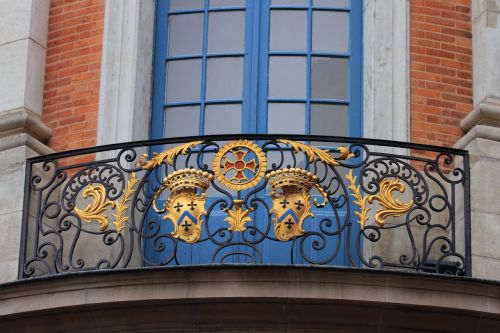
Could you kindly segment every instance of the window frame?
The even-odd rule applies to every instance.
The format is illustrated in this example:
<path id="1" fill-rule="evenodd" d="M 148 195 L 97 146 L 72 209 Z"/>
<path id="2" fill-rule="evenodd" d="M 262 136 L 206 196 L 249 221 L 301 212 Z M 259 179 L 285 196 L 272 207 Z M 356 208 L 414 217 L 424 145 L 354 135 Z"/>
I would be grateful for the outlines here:
<path id="1" fill-rule="evenodd" d="M 311 103 L 348 105 L 349 128 L 348 136 L 362 137 L 363 127 L 363 28 L 362 23 L 363 17 L 361 0 L 351 0 L 350 8 L 339 7 L 313 8 L 312 4 L 313 0 L 308 0 L 307 13 L 308 17 L 307 46 L 307 52 L 269 51 L 270 19 L 271 10 L 304 10 L 305 6 L 271 5 L 269 0 L 256 1 L 246 0 L 246 6 L 220 9 L 208 9 L 209 0 L 204 0 L 204 8 L 191 11 L 187 10 L 181 12 L 204 12 L 204 23 L 202 56 L 202 93 L 206 93 L 206 62 L 208 57 L 221 55 L 207 55 L 206 37 L 208 26 L 208 13 L 217 11 L 238 10 L 245 10 L 245 17 L 243 79 L 243 88 L 241 100 L 228 100 L 206 101 L 205 95 L 200 96 L 200 103 L 191 103 L 191 105 L 200 105 L 200 120 L 198 133 L 204 133 L 205 104 L 216 104 L 241 103 L 241 133 L 267 133 L 268 107 L 269 102 L 284 103 L 304 103 L 306 107 L 305 114 L 305 134 L 310 134 Z M 157 1 L 155 29 L 155 41 L 153 71 L 153 90 L 150 138 L 154 139 L 164 137 L 164 125 L 165 102 L 168 37 L 168 11 L 169 1 Z M 305 52 L 307 60 L 306 83 L 306 99 L 269 98 L 268 93 L 269 88 L 268 75 L 270 58 L 277 55 L 288 56 L 298 55 L 303 57 Z M 311 98 L 311 60 L 313 56 L 329 56 L 348 59 L 348 67 L 349 80 L 348 87 L 349 95 L 347 100 L 317 100 Z M 347 53 L 321 53 L 312 51 L 312 19 L 313 11 L 332 10 L 350 13 L 349 24 L 349 48 Z M 181 103 L 177 105 L 186 105 L 186 103 Z"/>

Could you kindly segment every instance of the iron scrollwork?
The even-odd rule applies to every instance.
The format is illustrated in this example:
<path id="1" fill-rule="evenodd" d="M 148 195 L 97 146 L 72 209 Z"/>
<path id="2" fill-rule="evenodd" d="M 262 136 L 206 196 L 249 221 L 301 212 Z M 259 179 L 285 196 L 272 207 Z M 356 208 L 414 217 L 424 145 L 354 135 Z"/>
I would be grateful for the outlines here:
<path id="1" fill-rule="evenodd" d="M 198 263 L 270 263 L 340 265 L 468 274 L 469 253 L 459 252 L 457 218 L 467 213 L 459 210 L 459 192 L 466 188 L 467 170 L 456 157 L 466 156 L 462 151 L 438 152 L 434 158 L 424 158 L 420 156 L 388 154 L 377 150 L 376 142 L 363 142 L 346 139 L 345 145 L 334 144 L 339 138 L 332 139 L 321 146 L 310 145 L 303 140 L 318 141 L 326 138 L 302 137 L 298 139 L 267 136 L 241 136 L 224 139 L 205 137 L 158 151 L 158 141 L 144 147 L 129 145 L 116 152 L 116 157 L 100 161 L 94 159 L 73 165 L 57 155 L 37 158 L 29 161 L 28 204 L 25 212 L 26 234 L 24 246 L 22 277 L 82 270 L 111 269 L 144 266 L 168 266 L 189 264 L 195 256 Z M 145 148 L 156 152 L 143 154 Z"/>

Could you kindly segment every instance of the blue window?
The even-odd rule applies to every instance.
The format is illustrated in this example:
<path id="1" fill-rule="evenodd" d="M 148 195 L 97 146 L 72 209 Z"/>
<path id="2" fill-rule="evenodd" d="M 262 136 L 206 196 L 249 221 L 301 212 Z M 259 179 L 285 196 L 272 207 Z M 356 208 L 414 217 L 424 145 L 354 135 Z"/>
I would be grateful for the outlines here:
<path id="1" fill-rule="evenodd" d="M 361 103 L 362 87 L 361 72 L 362 36 L 362 0 L 158 0 L 157 5 L 154 69 L 154 88 L 151 138 L 237 133 L 302 134 L 344 136 L 361 136 L 362 120 Z M 178 248 L 182 263 L 206 263 L 211 258 L 203 258 L 210 252 L 210 244 L 197 244 Z M 264 244 L 265 263 L 287 263 L 290 255 L 275 255 L 275 244 Z M 324 218 L 319 211 L 315 213 L 318 219 Z M 346 264 L 341 259 L 334 264 Z"/>
<path id="2" fill-rule="evenodd" d="M 160 0 L 157 4 L 153 108 L 151 138 L 232 133 L 271 133 L 361 136 L 361 95 L 362 91 L 361 68 L 362 31 L 361 20 L 362 0 Z"/>

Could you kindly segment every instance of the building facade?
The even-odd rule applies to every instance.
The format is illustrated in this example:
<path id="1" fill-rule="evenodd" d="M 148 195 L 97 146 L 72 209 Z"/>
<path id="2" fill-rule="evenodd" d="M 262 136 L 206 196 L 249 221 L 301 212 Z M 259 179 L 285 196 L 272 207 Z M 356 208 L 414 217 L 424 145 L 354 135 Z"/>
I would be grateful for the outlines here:
<path id="1" fill-rule="evenodd" d="M 500 0 L 0 0 L 0 195 L 0 245 L 0 330 L 7 332 L 121 332 L 207 331 L 403 332 L 497 332 L 500 328 L 500 209 L 498 203 L 500 152 L 500 49 Z"/>

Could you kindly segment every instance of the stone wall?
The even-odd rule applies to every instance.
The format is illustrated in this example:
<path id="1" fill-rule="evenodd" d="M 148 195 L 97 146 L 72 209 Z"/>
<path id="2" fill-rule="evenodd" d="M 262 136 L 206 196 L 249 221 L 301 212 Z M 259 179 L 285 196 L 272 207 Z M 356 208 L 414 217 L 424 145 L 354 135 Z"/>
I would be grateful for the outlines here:
<path id="1" fill-rule="evenodd" d="M 17 278 L 22 219 L 25 160 L 37 154 L 45 154 L 52 151 L 42 143 L 50 136 L 50 129 L 41 122 L 43 85 L 44 79 L 45 52 L 47 43 L 47 26 L 49 6 L 49 0 L 1 0 L 2 16 L 0 23 L 0 98 L 0 225 L 1 230 L 0 243 L 2 247 L 0 254 L 0 283 Z"/>

